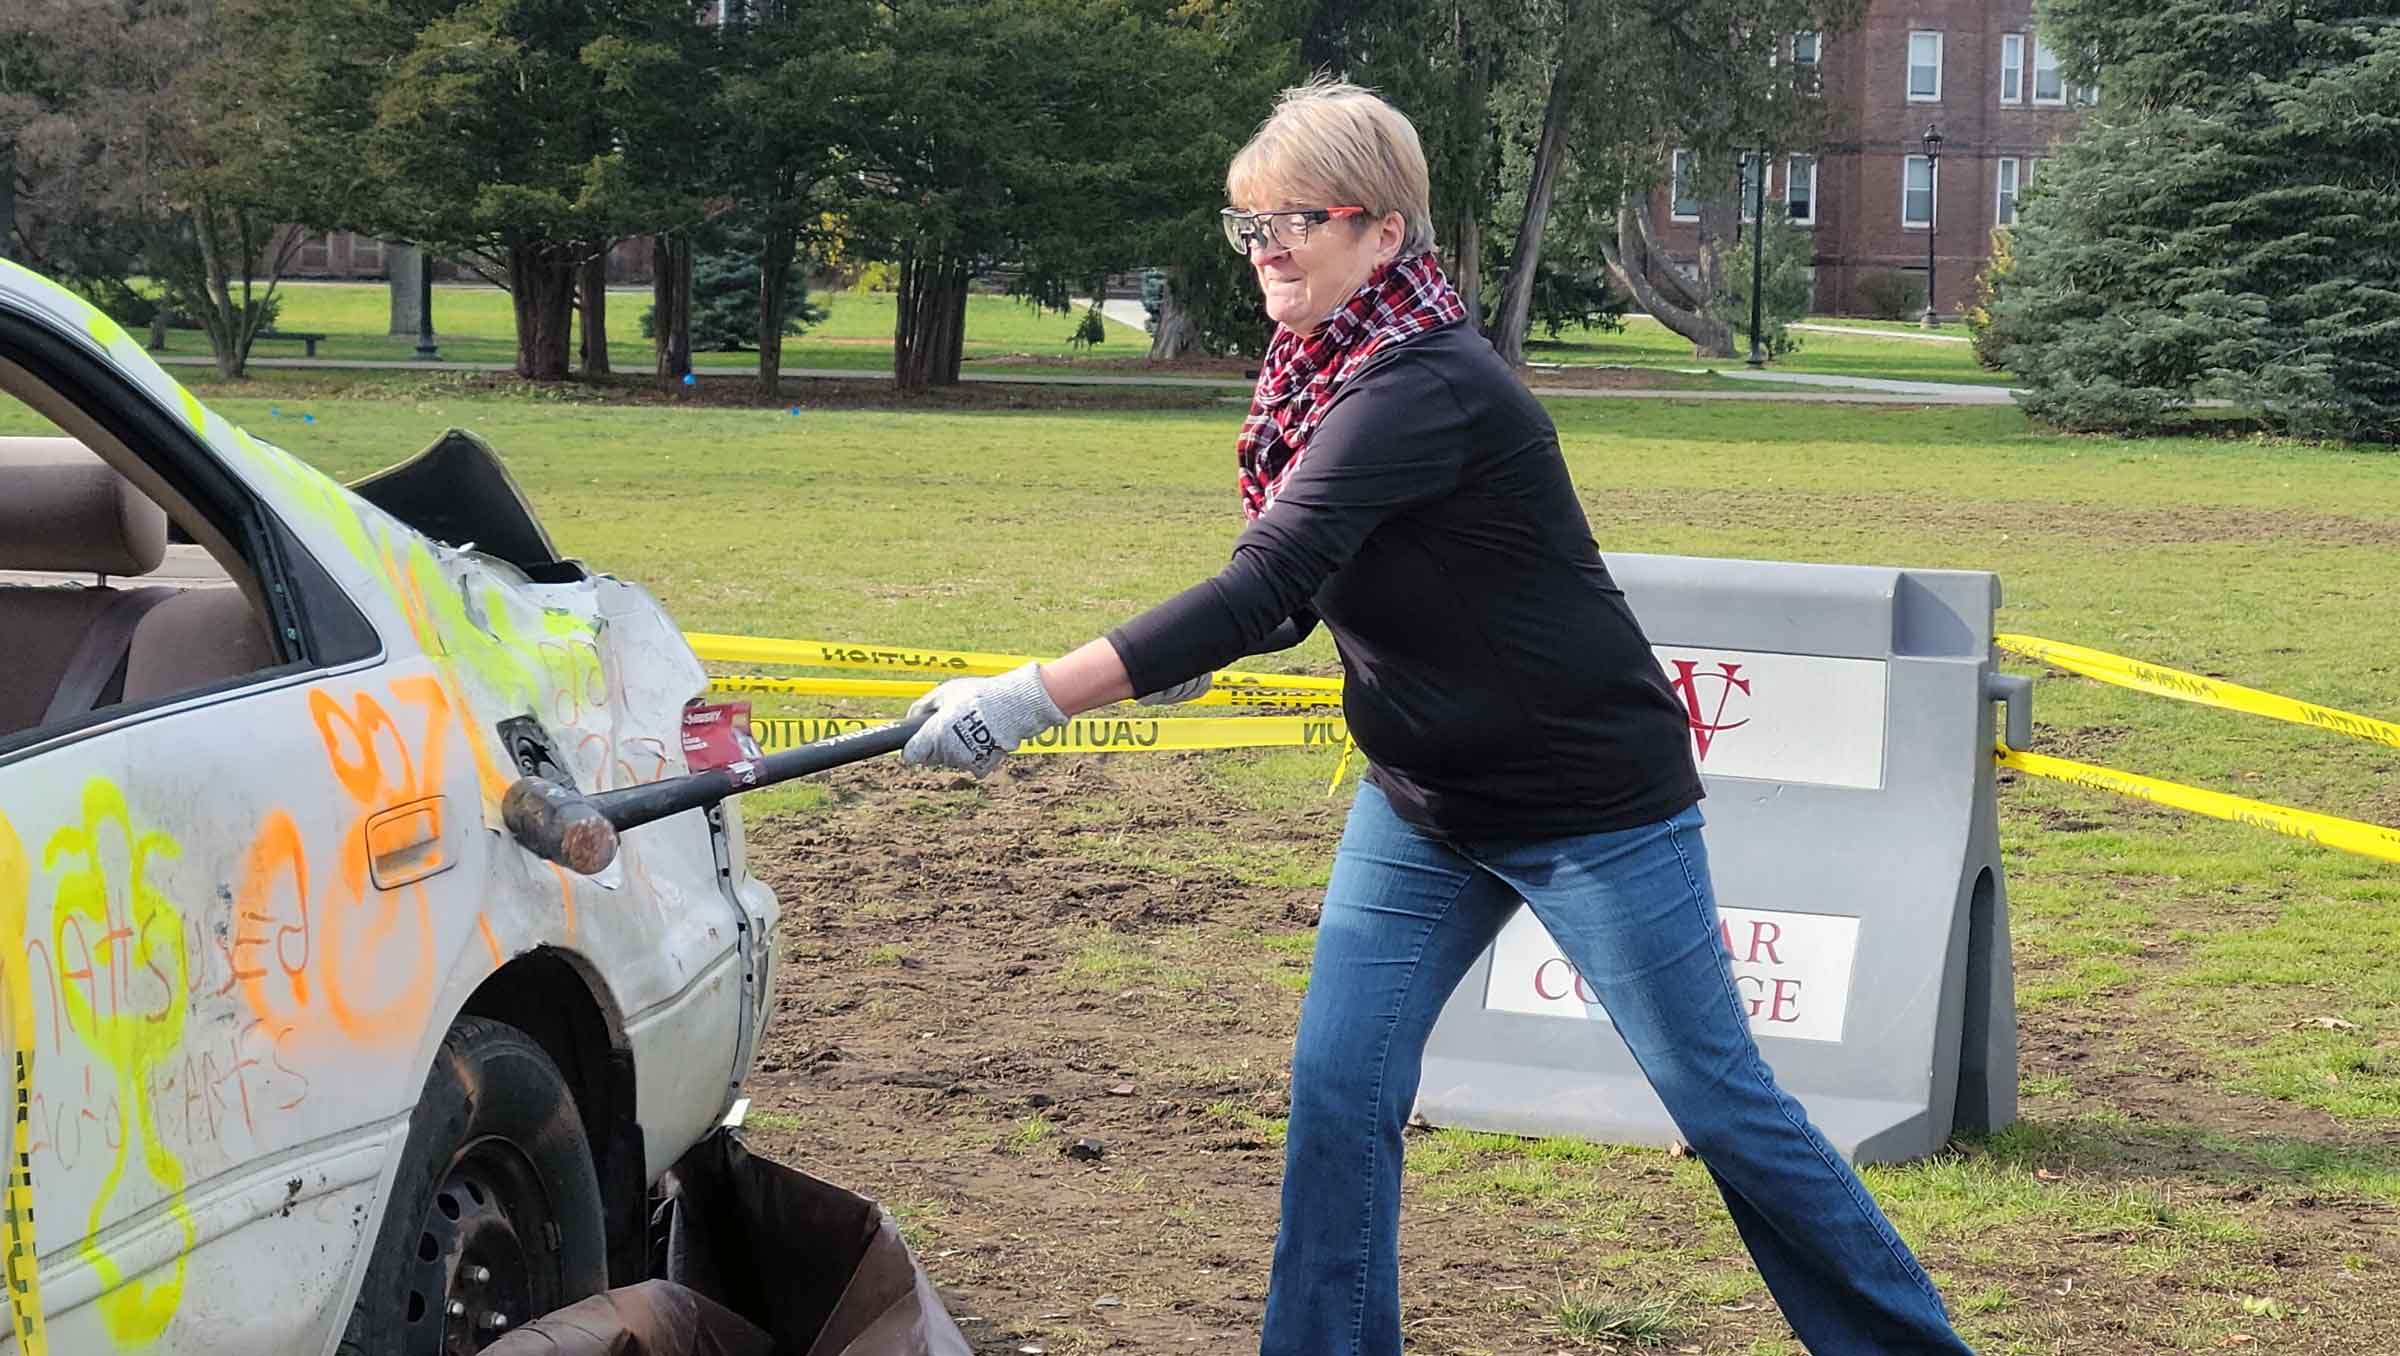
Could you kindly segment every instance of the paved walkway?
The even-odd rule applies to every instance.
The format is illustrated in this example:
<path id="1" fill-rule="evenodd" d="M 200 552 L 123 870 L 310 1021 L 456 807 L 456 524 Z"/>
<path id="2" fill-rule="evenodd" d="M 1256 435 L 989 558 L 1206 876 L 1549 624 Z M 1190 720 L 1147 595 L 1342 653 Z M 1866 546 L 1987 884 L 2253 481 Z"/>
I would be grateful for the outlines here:
<path id="1" fill-rule="evenodd" d="M 1590 388 L 1533 384 L 1528 387 L 1537 395 L 1576 398 L 1811 403 L 1980 405 L 2009 403 L 2009 394 L 2001 388 L 1783 373 L 1720 372 L 1719 376 L 1809 388 L 1768 392 L 1665 388 Z M 1251 380 L 1161 375 L 1045 375 L 965 372 L 961 383 L 1059 386 L 1192 388 L 1247 393 L 1254 387 Z M 367 370 L 500 373 L 514 370 L 512 364 L 285 358 L 253 358 L 249 366 L 265 369 Z M 889 370 L 785 367 L 781 374 L 789 378 L 860 381 L 892 380 Z M 695 377 L 712 382 L 756 377 L 749 367 L 695 368 Z M 213 360 L 199 354 L 154 354 L 167 365 L 210 366 Z"/>
<path id="2" fill-rule="evenodd" d="M 1913 399 L 1960 404 L 2013 404 L 2011 389 L 2003 386 L 1966 383 L 1929 382 L 1836 375 L 1754 370 L 1738 365 L 1728 368 L 1710 369 L 1729 380 L 1775 383 L 1812 387 L 1831 387 L 1905 395 Z"/>
<path id="3" fill-rule="evenodd" d="M 1879 338 L 1955 344 L 1972 342 L 1971 338 L 1961 335 L 1913 330 L 1875 329 L 1805 322 L 1792 322 L 1788 328 L 1804 331 Z"/>

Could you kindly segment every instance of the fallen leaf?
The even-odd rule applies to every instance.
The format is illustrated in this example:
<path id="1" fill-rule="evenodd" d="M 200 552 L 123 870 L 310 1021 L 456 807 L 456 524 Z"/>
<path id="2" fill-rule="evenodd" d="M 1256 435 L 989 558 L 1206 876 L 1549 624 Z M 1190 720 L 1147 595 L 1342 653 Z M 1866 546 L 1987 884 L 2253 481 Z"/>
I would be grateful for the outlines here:
<path id="1" fill-rule="evenodd" d="M 2220 1347 L 2232 1347 L 2250 1344 L 2256 1340 L 2249 1334 L 2239 1332 L 2227 1333 L 2217 1344 Z"/>
<path id="2" fill-rule="evenodd" d="M 2047 1169 L 2037 1168 L 2034 1173 L 2036 1180 L 2044 1182 L 2055 1182 L 2064 1180 L 2064 1174 L 2053 1172 Z"/>
<path id="3" fill-rule="evenodd" d="M 2294 1023 L 2293 1029 L 2310 1028 L 2343 1031 L 2354 1031 L 2360 1029 L 2357 1024 L 2339 1018 L 2328 1016 L 2318 1016 Z"/>

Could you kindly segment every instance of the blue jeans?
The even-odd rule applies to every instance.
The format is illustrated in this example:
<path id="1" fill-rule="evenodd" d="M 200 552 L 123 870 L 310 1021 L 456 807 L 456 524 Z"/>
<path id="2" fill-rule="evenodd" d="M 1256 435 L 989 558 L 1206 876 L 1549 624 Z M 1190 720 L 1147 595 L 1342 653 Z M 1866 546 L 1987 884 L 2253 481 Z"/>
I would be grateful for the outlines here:
<path id="1" fill-rule="evenodd" d="M 1719 936 L 1697 808 L 1640 828 L 1539 841 L 1461 842 L 1437 838 L 1402 821 L 1371 783 L 1354 802 L 1331 876 L 1295 1050 L 1282 1212 L 1262 1339 L 1263 1356 L 1399 1356 L 1398 1248 L 1404 1125 L 1417 1091 L 1424 1045 L 1446 999 L 1522 898 L 1592 986 L 1685 1140 L 1711 1173 L 1752 1258 L 1793 1330 L 1815 1356 L 1959 1356 L 1969 1350 L 1949 1325 L 1939 1294 L 1854 1173 L 1777 1083 L 1754 1044 Z"/>

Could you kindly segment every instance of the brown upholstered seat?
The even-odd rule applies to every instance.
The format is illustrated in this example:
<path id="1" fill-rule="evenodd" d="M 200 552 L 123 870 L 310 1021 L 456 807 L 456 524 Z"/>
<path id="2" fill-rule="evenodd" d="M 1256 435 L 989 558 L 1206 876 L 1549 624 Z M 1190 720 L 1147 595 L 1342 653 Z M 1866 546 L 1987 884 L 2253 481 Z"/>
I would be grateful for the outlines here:
<path id="1" fill-rule="evenodd" d="M 253 610 L 238 588 L 210 587 L 175 594 L 118 587 L 108 581 L 148 575 L 166 556 L 167 516 L 157 504 L 84 446 L 65 437 L 0 437 L 0 570 L 58 574 L 61 581 L 0 585 L 0 737 L 78 714 L 108 700 L 143 700 L 263 667 L 275 661 Z M 122 697 L 116 694 L 116 671 L 124 672 Z M 107 682 L 86 681 L 96 670 Z M 79 709 L 58 711 L 60 700 Z"/>

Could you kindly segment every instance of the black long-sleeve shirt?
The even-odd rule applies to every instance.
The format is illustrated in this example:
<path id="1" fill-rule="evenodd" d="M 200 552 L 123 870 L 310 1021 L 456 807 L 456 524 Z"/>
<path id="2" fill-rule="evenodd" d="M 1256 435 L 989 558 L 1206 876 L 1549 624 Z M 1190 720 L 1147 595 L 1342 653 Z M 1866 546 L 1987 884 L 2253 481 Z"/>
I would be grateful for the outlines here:
<path id="1" fill-rule="evenodd" d="M 1240 534 L 1225 570 L 1109 632 L 1137 692 L 1158 690 L 1253 653 L 1289 619 L 1319 615 L 1332 631 L 1345 671 L 1345 720 L 1395 810 L 1415 825 L 1458 838 L 1547 837 L 1634 827 L 1679 813 L 1702 795 L 1683 710 L 1599 553 L 1572 487 L 1549 416 L 1477 333 L 1457 324 L 1413 338 L 1379 354 L 1341 389 L 1271 507 Z"/>

